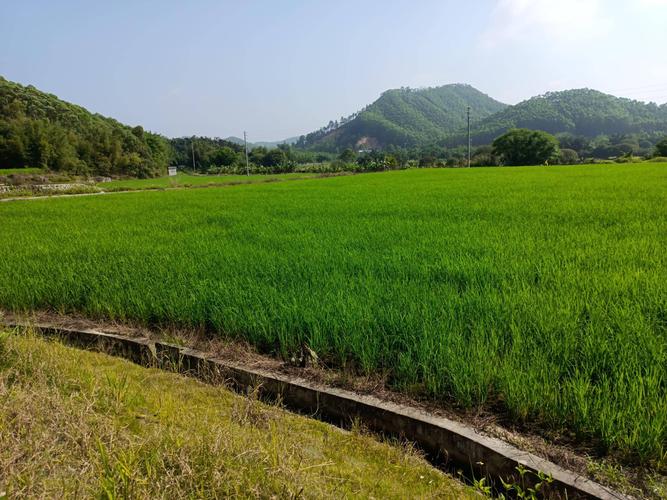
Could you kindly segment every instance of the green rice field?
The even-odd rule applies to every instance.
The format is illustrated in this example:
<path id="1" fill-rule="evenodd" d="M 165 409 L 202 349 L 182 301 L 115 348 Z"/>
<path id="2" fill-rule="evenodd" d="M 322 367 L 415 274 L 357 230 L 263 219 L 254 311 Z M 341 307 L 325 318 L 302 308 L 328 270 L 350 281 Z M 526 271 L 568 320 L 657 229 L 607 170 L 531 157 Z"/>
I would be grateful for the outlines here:
<path id="1" fill-rule="evenodd" d="M 523 422 L 594 445 L 597 451 L 665 468 L 667 458 L 667 163 L 594 166 L 416 170 L 216 188 L 0 203 L 0 307 L 23 311 L 42 309 L 158 325 L 197 326 L 224 337 L 246 339 L 263 351 L 288 356 L 305 342 L 329 365 L 368 373 L 383 372 L 394 387 L 466 408 L 485 407 L 514 422 Z"/>

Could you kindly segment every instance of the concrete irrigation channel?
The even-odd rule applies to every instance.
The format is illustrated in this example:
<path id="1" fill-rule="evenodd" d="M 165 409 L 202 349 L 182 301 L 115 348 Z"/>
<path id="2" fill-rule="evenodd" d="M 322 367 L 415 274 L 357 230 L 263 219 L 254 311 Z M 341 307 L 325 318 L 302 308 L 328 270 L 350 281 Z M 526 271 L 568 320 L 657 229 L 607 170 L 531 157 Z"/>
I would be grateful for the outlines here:
<path id="1" fill-rule="evenodd" d="M 432 415 L 419 409 L 381 400 L 375 397 L 314 383 L 305 379 L 258 368 L 249 368 L 235 362 L 207 356 L 202 352 L 145 338 L 138 338 L 106 333 L 90 329 L 72 329 L 52 324 L 9 321 L 7 327 L 22 329 L 30 328 L 46 336 L 59 338 L 62 342 L 81 348 L 98 351 L 124 358 L 141 365 L 160 368 L 192 376 L 210 383 L 223 383 L 238 392 L 245 393 L 256 389 L 261 397 L 280 401 L 287 408 L 322 419 L 341 426 L 347 426 L 355 418 L 372 431 L 409 440 L 419 445 L 433 462 L 462 470 L 467 477 L 488 478 L 491 483 L 498 484 L 501 477 L 505 482 L 518 481 L 517 467 L 522 466 L 533 473 L 523 475 L 527 487 L 538 482 L 538 472 L 553 479 L 550 489 L 557 497 L 613 499 L 629 498 L 595 482 L 530 453 L 521 450 L 498 439 L 483 435 L 466 425 L 444 417 Z"/>

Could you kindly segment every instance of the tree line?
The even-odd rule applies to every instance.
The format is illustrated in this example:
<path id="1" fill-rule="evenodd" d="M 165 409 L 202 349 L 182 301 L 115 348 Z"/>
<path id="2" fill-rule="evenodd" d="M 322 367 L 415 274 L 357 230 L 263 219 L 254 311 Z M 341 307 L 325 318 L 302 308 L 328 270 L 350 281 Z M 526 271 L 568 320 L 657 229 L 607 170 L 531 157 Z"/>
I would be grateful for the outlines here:
<path id="1" fill-rule="evenodd" d="M 145 131 L 139 126 L 131 127 L 65 102 L 52 95 L 41 92 L 31 86 L 24 86 L 10 82 L 0 77 L 0 168 L 38 167 L 53 171 L 84 175 L 146 177 L 165 175 L 167 165 L 178 165 L 203 173 L 242 173 L 246 171 L 245 149 L 237 143 L 217 138 L 193 137 L 170 139 Z M 554 136 L 545 132 L 512 130 L 489 144 L 476 147 L 472 157 L 472 166 L 507 164 L 577 163 L 594 159 L 630 159 L 637 156 L 666 156 L 664 132 L 648 131 L 626 134 L 601 135 L 591 138 L 583 134 L 561 133 Z M 447 147 L 440 140 L 425 144 L 403 146 L 391 144 L 381 149 L 337 148 L 325 152 L 313 150 L 306 146 L 282 144 L 275 148 L 255 147 L 248 152 L 248 167 L 252 172 L 271 173 L 302 171 L 334 172 L 344 170 L 369 171 L 417 166 L 462 166 L 467 164 L 467 149 L 461 145 Z M 329 124 L 326 129 L 349 128 L 370 113 L 367 109 L 362 112 Z M 384 96 L 388 103 L 398 98 L 400 103 L 421 94 L 403 89 Z M 509 152 L 512 147 L 521 149 L 515 153 Z M 468 88 L 456 89 L 469 92 Z"/>

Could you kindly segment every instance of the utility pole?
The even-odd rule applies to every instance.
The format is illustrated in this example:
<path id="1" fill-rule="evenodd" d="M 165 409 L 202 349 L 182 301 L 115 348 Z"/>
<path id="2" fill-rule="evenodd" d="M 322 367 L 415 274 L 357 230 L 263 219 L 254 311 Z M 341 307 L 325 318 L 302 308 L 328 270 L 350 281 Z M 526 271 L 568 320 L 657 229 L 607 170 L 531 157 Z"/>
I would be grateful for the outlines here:
<path id="1" fill-rule="evenodd" d="M 467 125 L 468 143 L 467 164 L 468 168 L 470 168 L 471 164 L 471 138 L 470 117 L 470 113 L 471 109 L 469 105 L 467 108 Z"/>
<path id="2" fill-rule="evenodd" d="M 191 141 L 192 162 L 193 168 L 193 173 L 197 172 L 196 171 L 195 159 L 194 146 L 194 135 Z"/>
<path id="3" fill-rule="evenodd" d="M 249 164 L 248 155 L 247 136 L 246 131 L 244 131 L 244 143 L 245 149 L 246 169 L 246 173 L 248 177 L 249 175 Z"/>

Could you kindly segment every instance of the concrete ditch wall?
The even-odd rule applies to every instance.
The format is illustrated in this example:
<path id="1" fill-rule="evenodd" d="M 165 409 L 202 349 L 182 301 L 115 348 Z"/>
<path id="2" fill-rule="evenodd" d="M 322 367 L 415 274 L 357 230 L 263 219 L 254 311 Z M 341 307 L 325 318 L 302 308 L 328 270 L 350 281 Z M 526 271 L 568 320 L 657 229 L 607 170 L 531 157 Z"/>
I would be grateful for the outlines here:
<path id="1" fill-rule="evenodd" d="M 322 386 L 300 378 L 258 369 L 249 368 L 225 360 L 207 357 L 201 352 L 144 338 L 132 338 L 90 330 L 74 330 L 48 324 L 32 325 L 21 323 L 7 326 L 22 328 L 31 327 L 45 335 L 56 336 L 68 344 L 121 357 L 145 366 L 152 366 L 193 376 L 212 383 L 223 383 L 238 392 L 246 393 L 256 387 L 262 397 L 279 400 L 288 408 L 319 417 L 336 424 L 346 426 L 356 418 L 371 430 L 413 441 L 426 451 L 433 461 L 464 470 L 468 477 L 485 478 L 496 485 L 500 477 L 506 482 L 519 482 L 516 466 L 520 465 L 533 472 L 524 476 L 525 485 L 535 485 L 538 471 L 553 477 L 553 482 L 549 487 L 549 496 L 556 498 L 582 498 L 621 499 L 626 497 L 544 459 L 518 449 L 500 440 L 480 434 L 464 424 L 442 417 L 431 415 L 418 409 L 383 401 L 377 398 L 340 389 Z"/>

